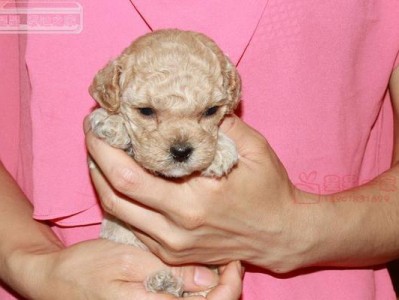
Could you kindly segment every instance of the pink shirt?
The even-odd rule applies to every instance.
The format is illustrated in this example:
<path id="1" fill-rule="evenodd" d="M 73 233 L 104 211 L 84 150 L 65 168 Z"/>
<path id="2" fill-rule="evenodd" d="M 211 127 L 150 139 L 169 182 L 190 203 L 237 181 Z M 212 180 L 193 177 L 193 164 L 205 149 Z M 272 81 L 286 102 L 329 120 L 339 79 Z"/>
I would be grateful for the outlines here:
<path id="1" fill-rule="evenodd" d="M 243 99 L 240 111 L 243 119 L 264 134 L 273 147 L 287 169 L 291 179 L 301 189 L 317 193 L 332 193 L 355 186 L 374 177 L 389 167 L 392 147 L 392 114 L 387 86 L 390 74 L 399 63 L 399 2 L 394 0 L 376 1 L 346 1 L 255 0 L 239 1 L 212 0 L 118 1 L 95 1 L 81 0 L 84 16 L 83 31 L 78 34 L 31 34 L 19 38 L 22 63 L 18 73 L 17 36 L 0 35 L 0 55 L 7 58 L 1 65 L 11 72 L 0 72 L 0 82 L 7 82 L 2 88 L 1 107 L 7 107 L 8 114 L 0 117 L 0 157 L 18 180 L 35 206 L 34 218 L 50 221 L 55 225 L 55 231 L 68 244 L 97 237 L 101 213 L 88 174 L 81 121 L 95 104 L 86 91 L 96 71 L 128 45 L 134 38 L 153 29 L 172 27 L 201 31 L 213 38 L 238 66 L 243 80 Z M 246 273 L 243 300 L 280 299 L 395 299 L 387 270 L 383 267 L 373 269 L 337 270 L 324 270 L 300 272 L 295 276 L 276 277 L 262 270 L 251 269 Z M 5 295 L 0 293 L 0 299 L 13 299 Z"/>

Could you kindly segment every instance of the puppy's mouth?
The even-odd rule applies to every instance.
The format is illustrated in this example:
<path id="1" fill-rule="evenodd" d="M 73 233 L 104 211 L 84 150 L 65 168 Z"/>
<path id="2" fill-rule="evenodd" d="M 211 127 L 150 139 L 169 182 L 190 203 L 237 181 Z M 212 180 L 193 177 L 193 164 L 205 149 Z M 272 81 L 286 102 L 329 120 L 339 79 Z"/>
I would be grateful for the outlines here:
<path id="1" fill-rule="evenodd" d="M 180 144 L 178 145 L 174 145 L 170 148 L 168 160 L 169 162 L 169 168 L 163 172 L 163 175 L 169 177 L 183 177 L 189 175 L 194 172 L 199 170 L 200 167 L 195 165 L 193 156 L 195 155 L 195 150 L 191 145 L 187 144 Z"/>
<path id="2" fill-rule="evenodd" d="M 146 169 L 160 176 L 174 178 L 184 177 L 204 170 L 210 166 L 214 158 L 215 152 L 215 145 L 204 138 L 200 141 L 194 140 L 176 140 L 171 143 L 165 143 L 161 140 L 158 144 L 154 143 L 149 147 L 144 148 L 136 147 L 134 159 Z"/>
<path id="3" fill-rule="evenodd" d="M 178 154 L 171 151 L 168 160 L 167 167 L 162 170 L 157 170 L 159 174 L 166 177 L 177 178 L 187 176 L 193 173 L 201 171 L 205 169 L 210 163 L 205 158 L 201 158 L 196 154 L 194 149 L 182 149 Z"/>

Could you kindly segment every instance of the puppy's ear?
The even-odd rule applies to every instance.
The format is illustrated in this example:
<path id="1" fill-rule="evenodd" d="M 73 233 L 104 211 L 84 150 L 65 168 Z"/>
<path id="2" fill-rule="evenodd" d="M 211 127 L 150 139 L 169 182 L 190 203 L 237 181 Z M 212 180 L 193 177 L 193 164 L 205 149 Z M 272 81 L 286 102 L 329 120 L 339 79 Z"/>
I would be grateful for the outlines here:
<path id="1" fill-rule="evenodd" d="M 89 92 L 92 97 L 99 103 L 101 107 L 105 109 L 111 113 L 115 113 L 119 111 L 120 103 L 120 89 L 119 82 L 121 70 L 117 59 L 110 62 L 102 69 L 97 73 L 92 83 L 89 88 Z"/>
<path id="2" fill-rule="evenodd" d="M 225 66 L 223 71 L 224 83 L 225 88 L 227 92 L 228 100 L 228 113 L 232 113 L 237 106 L 239 102 L 241 94 L 241 81 L 240 76 L 236 68 L 227 56 L 225 56 Z"/>

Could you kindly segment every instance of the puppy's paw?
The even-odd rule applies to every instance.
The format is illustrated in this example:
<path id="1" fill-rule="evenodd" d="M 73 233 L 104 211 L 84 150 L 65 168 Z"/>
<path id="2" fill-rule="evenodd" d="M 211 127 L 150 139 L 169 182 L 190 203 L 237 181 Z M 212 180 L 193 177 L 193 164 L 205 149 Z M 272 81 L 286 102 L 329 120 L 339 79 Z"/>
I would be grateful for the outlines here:
<path id="1" fill-rule="evenodd" d="M 128 151 L 131 147 L 131 141 L 124 124 L 124 119 L 120 115 L 114 114 L 109 114 L 104 108 L 100 108 L 95 110 L 90 114 L 89 118 L 92 130 L 94 134 L 98 137 L 102 139 L 110 145 L 116 148 L 122 149 Z"/>
<path id="2" fill-rule="evenodd" d="M 211 165 L 206 169 L 202 173 L 203 176 L 212 177 L 221 177 L 229 173 L 238 160 L 238 153 L 235 145 L 233 141 L 223 133 L 219 132 L 217 147 L 215 157 Z"/>
<path id="3" fill-rule="evenodd" d="M 148 277 L 145 283 L 145 286 L 148 291 L 156 293 L 165 293 L 173 295 L 180 298 L 183 294 L 183 281 L 180 279 L 175 277 L 170 270 L 162 270 Z"/>

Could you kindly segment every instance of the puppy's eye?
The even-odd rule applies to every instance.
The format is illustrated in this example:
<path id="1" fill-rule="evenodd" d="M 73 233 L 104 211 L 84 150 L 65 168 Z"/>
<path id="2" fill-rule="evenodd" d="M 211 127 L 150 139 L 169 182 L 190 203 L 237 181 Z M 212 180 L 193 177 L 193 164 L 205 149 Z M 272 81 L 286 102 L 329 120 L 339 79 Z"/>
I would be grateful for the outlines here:
<path id="1" fill-rule="evenodd" d="M 214 106 L 212 107 L 211 107 L 206 110 L 205 111 L 203 115 L 207 117 L 211 116 L 217 113 L 217 112 L 219 108 L 219 106 Z"/>
<path id="2" fill-rule="evenodd" d="M 153 116 L 155 114 L 155 110 L 149 107 L 145 107 L 143 108 L 138 108 L 139 113 L 143 115 L 144 116 Z"/>

